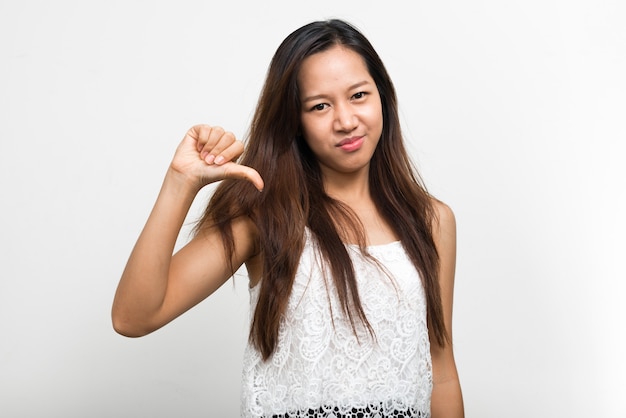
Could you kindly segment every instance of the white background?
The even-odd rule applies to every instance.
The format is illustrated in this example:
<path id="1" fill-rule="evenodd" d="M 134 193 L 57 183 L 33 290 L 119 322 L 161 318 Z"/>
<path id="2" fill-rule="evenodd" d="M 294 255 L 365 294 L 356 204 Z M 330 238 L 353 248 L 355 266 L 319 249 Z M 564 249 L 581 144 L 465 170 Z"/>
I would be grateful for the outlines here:
<path id="1" fill-rule="evenodd" d="M 131 248 L 151 208 L 174 150 L 187 128 L 196 123 L 218 124 L 244 136 L 271 56 L 282 39 L 301 24 L 330 17 L 343 17 L 360 27 L 380 53 L 397 87 L 407 143 L 431 191 L 454 209 L 458 224 L 458 258 L 454 328 L 457 357 L 468 417 L 626 417 L 626 354 L 625 222 L 626 10 L 622 0 L 330 1 L 300 2 L 288 1 L 0 1 L 0 417 L 237 417 L 241 358 L 247 330 L 247 282 L 243 275 L 172 324 L 143 339 L 127 339 L 112 332 L 109 314 L 114 290 Z M 194 206 L 191 223 L 208 197 L 206 192 Z"/>

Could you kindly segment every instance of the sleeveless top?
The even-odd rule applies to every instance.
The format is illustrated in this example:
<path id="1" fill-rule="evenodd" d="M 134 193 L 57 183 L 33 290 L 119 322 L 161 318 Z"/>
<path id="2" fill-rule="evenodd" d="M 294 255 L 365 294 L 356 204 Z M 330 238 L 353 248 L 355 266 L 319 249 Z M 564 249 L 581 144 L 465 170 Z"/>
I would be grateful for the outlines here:
<path id="1" fill-rule="evenodd" d="M 429 339 L 426 318 L 426 301 L 420 277 L 400 242 L 366 247 L 375 261 L 363 256 L 357 245 L 346 245 L 354 267 L 362 306 L 374 333 L 370 333 L 360 320 L 355 319 L 356 331 L 345 315 L 331 279 L 325 276 L 329 270 L 322 260 L 313 238 L 307 230 L 305 245 L 286 311 L 280 324 L 278 343 L 273 355 L 266 361 L 249 341 L 244 353 L 241 417 L 293 418 L 310 417 L 339 418 L 430 417 L 430 400 L 432 388 L 432 372 Z M 250 288 L 251 315 L 255 311 L 260 285 Z"/>

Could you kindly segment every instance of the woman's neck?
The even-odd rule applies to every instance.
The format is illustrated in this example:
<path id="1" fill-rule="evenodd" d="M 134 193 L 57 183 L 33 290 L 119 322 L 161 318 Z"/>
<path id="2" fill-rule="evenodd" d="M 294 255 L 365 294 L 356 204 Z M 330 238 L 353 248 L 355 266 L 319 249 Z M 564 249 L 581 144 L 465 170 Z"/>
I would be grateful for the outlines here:
<path id="1" fill-rule="evenodd" d="M 359 206 L 371 202 L 371 196 L 369 186 L 369 179 L 368 172 L 364 172 L 344 174 L 345 173 L 336 173 L 324 176 L 324 188 L 327 195 L 350 206 L 354 205 Z"/>
<path id="2" fill-rule="evenodd" d="M 366 173 L 355 174 L 348 175 L 343 174 L 325 178 L 324 187 L 326 192 L 330 197 L 339 201 L 347 206 L 356 215 L 364 229 L 365 239 L 367 245 L 373 245 L 384 244 L 398 240 L 398 237 L 384 218 L 372 199 L 369 186 L 369 177 Z M 357 236 L 350 233 L 348 229 L 343 231 L 349 235 L 343 237 L 343 240 L 348 243 L 356 243 L 358 240 Z"/>

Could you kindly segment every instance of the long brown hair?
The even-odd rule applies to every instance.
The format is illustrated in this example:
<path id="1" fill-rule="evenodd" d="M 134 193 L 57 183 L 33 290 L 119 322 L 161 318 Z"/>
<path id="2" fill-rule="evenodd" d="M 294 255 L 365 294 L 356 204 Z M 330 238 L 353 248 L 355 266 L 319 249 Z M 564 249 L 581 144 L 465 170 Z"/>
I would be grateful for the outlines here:
<path id="1" fill-rule="evenodd" d="M 369 175 L 370 193 L 381 214 L 394 230 L 420 275 L 426 293 L 428 325 L 438 344 L 443 345 L 448 339 L 443 319 L 438 274 L 439 260 L 431 232 L 435 216 L 432 200 L 411 162 L 403 145 L 394 86 L 381 60 L 370 43 L 356 28 L 341 20 L 330 20 L 310 23 L 291 33 L 281 44 L 272 59 L 247 138 L 247 148 L 239 163 L 255 168 L 264 179 L 265 189 L 261 194 L 247 181 L 224 180 L 217 188 L 196 228 L 196 233 L 207 227 L 219 227 L 228 254 L 232 255 L 234 248 L 231 220 L 240 216 L 248 216 L 258 228 L 258 246 L 263 262 L 260 292 L 250 331 L 251 341 L 266 360 L 276 348 L 281 318 L 286 308 L 305 240 L 305 227 L 309 229 L 318 242 L 322 255 L 326 260 L 344 312 L 354 328 L 357 319 L 370 328 L 360 302 L 354 270 L 339 229 L 345 227 L 358 237 L 361 248 L 365 247 L 365 233 L 355 213 L 325 193 L 319 164 L 301 136 L 300 115 L 301 111 L 297 76 L 304 58 L 339 44 L 360 54 L 377 86 L 382 103 L 383 129 L 379 143 L 371 161 Z"/>

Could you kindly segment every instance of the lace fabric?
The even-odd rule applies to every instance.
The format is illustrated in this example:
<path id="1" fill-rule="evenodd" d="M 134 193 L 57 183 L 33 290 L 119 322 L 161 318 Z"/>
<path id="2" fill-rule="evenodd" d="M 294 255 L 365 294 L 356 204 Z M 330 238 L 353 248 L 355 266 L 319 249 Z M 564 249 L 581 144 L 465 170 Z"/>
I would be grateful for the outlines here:
<path id="1" fill-rule="evenodd" d="M 355 269 L 362 306 L 374 332 L 373 337 L 364 326 L 357 323 L 356 333 L 344 314 L 331 282 L 325 279 L 324 268 L 314 241 L 308 236 L 300 262 L 287 310 L 281 323 L 277 348 L 270 359 L 263 361 L 257 350 L 249 343 L 244 355 L 241 416 L 293 418 L 316 417 L 340 418 L 395 417 L 429 417 L 432 386 L 432 372 L 426 316 L 426 303 L 422 285 L 418 274 L 405 252 L 400 242 L 368 247 L 368 252 L 377 262 L 365 258 L 356 246 L 347 245 Z M 255 309 L 259 290 L 257 286 L 250 289 L 251 313 Z"/>

